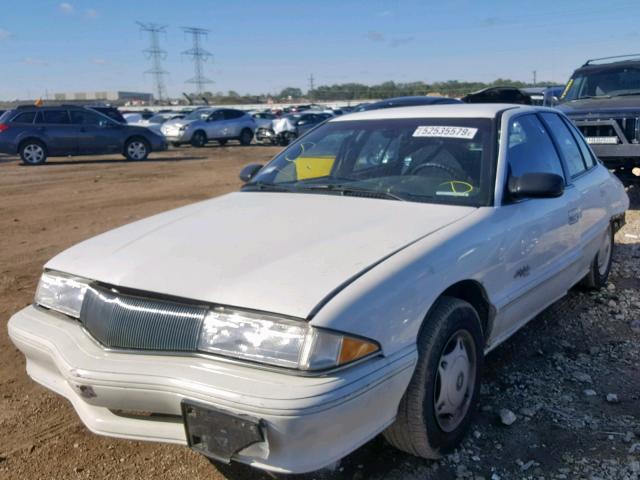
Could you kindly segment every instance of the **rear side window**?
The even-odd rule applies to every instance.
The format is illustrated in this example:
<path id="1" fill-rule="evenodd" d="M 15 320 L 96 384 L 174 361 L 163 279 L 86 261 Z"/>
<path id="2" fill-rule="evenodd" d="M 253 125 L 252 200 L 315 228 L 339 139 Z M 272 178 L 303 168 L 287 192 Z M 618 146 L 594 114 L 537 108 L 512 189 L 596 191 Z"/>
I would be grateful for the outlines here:
<path id="1" fill-rule="evenodd" d="M 573 133 L 587 167 L 587 169 L 591 169 L 596 164 L 596 160 L 593 154 L 589 148 L 582 134 L 574 125 L 569 122 L 565 122 Z"/>
<path id="2" fill-rule="evenodd" d="M 583 160 L 581 152 L 571 132 L 567 126 L 557 114 L 551 113 L 541 113 L 542 117 L 548 125 L 556 140 L 559 148 L 565 160 L 570 176 L 574 177 L 580 174 L 586 170 L 586 166 Z"/>
<path id="3" fill-rule="evenodd" d="M 508 151 L 507 155 L 510 174 L 516 177 L 529 173 L 552 173 L 564 177 L 560 159 L 549 134 L 541 122 L 534 114 L 517 117 L 511 121 L 509 129 Z"/>
<path id="4" fill-rule="evenodd" d="M 47 110 L 45 111 L 40 111 L 36 119 L 36 123 L 51 124 L 69 124 L 70 122 L 68 112 L 65 110 Z"/>
<path id="5" fill-rule="evenodd" d="M 12 119 L 12 122 L 17 123 L 22 123 L 29 124 L 33 123 L 36 115 L 36 111 L 32 111 L 30 112 L 24 112 L 19 114 Z"/>

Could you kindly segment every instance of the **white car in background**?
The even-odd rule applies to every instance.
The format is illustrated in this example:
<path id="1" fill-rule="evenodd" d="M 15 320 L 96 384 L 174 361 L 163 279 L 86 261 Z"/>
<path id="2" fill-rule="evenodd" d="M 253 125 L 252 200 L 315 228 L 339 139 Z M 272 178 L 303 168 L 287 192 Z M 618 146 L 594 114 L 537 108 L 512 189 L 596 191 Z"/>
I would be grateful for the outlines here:
<path id="1" fill-rule="evenodd" d="M 181 119 L 185 117 L 185 115 L 177 112 L 164 112 L 162 113 L 158 113 L 147 119 L 143 119 L 136 123 L 136 125 L 144 126 L 152 130 L 159 135 L 163 135 L 161 129 L 162 125 L 166 122 L 172 120 L 177 120 Z"/>
<path id="2" fill-rule="evenodd" d="M 394 447 L 425 458 L 437 458 L 457 447 L 471 424 L 479 393 L 484 356 L 578 283 L 597 289 L 606 284 L 611 264 L 614 231 L 622 225 L 629 202 L 621 183 L 598 161 L 576 128 L 560 113 L 550 109 L 510 105 L 480 104 L 397 108 L 370 111 L 333 118 L 290 145 L 267 165 L 245 166 L 243 190 L 140 220 L 83 242 L 54 257 L 45 266 L 33 303 L 9 320 L 9 336 L 26 357 L 29 376 L 70 400 L 88 429 L 108 436 L 184 444 L 216 461 L 236 461 L 277 472 L 307 472 L 333 463 L 382 432 Z"/>

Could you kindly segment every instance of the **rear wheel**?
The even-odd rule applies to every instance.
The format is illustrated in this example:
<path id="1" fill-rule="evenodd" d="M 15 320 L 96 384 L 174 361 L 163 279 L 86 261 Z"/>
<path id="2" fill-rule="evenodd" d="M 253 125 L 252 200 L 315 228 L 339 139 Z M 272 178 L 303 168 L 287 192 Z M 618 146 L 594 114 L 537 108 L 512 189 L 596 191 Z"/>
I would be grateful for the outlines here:
<path id="1" fill-rule="evenodd" d="M 125 145 L 124 154 L 127 159 L 131 161 L 139 161 L 144 160 L 148 157 L 150 150 L 148 144 L 143 140 L 138 138 L 134 138 L 127 141 Z"/>
<path id="2" fill-rule="evenodd" d="M 423 458 L 436 459 L 451 451 L 459 445 L 470 424 L 477 405 L 484 354 L 484 339 L 479 316 L 473 306 L 462 300 L 450 297 L 441 297 L 425 321 L 418 339 L 418 361 L 411 381 L 401 401 L 395 422 L 384 433 L 385 438 L 395 447 L 406 452 Z"/>
<path id="3" fill-rule="evenodd" d="M 22 160 L 25 165 L 40 165 L 46 162 L 47 156 L 46 146 L 41 142 L 37 140 L 29 140 L 21 145 L 19 153 Z"/>
<path id="4" fill-rule="evenodd" d="M 589 273 L 585 276 L 581 283 L 582 286 L 588 289 L 600 289 L 606 286 L 611 267 L 614 247 L 614 237 L 612 225 L 610 224 L 601 239 L 599 249 L 591 265 Z"/>
<path id="5" fill-rule="evenodd" d="M 191 140 L 191 146 L 199 148 L 204 147 L 207 142 L 207 137 L 204 131 L 199 130 L 195 132 L 194 133 Z"/>
<path id="6" fill-rule="evenodd" d="M 239 138 L 241 145 L 246 146 L 250 145 L 253 138 L 253 134 L 250 129 L 243 129 Z"/>

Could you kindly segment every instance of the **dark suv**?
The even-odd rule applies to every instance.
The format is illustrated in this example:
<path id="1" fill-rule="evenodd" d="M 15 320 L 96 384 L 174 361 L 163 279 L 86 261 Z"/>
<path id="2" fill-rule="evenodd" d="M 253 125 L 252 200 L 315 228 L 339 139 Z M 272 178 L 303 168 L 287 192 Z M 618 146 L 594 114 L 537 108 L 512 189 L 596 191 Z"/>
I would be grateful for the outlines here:
<path id="1" fill-rule="evenodd" d="M 613 57 L 590 60 L 575 71 L 569 80 L 560 98 L 561 102 L 558 106 L 578 127 L 598 157 L 610 168 L 622 171 L 640 167 L 640 54 L 635 56 Z"/>
<path id="2" fill-rule="evenodd" d="M 114 153 L 120 153 L 130 160 L 145 160 L 150 152 L 166 150 L 167 146 L 165 139 L 146 127 L 133 126 L 120 123 L 88 107 L 76 107 L 72 106 L 50 107 L 25 106 L 9 110 L 0 116 L 0 153 L 19 154 L 24 164 L 31 165 L 43 164 L 49 156 L 92 155 Z"/>

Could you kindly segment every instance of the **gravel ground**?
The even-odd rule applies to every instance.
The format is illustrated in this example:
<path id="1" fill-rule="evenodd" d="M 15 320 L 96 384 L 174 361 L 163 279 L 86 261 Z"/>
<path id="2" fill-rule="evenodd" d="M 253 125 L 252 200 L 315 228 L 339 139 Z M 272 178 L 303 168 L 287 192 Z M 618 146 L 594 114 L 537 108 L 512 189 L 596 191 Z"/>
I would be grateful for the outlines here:
<path id="1" fill-rule="evenodd" d="M 593 294 L 574 289 L 487 357 L 480 411 L 470 433 L 460 449 L 439 462 L 427 462 L 395 451 L 379 436 L 329 470 L 290 479 L 439 479 L 531 479 L 640 480 L 640 188 L 628 187 L 632 203 L 625 227 L 617 233 L 613 267 L 608 289 Z M 40 168 L 21 167 L 14 158 L 0 156 L 0 230 L 4 247 L 0 249 L 0 317 L 4 323 L 12 313 L 30 302 L 42 264 L 53 255 L 83 239 L 144 216 L 237 189 L 237 173 L 244 164 L 267 161 L 278 149 L 265 147 L 242 148 L 230 146 L 199 149 L 183 148 L 160 154 L 146 162 L 128 163 L 114 157 L 55 161 Z M 0 331 L 0 479 L 134 478 L 149 479 L 266 479 L 271 477 L 240 465 L 214 465 L 183 447 L 126 441 L 94 436 L 83 427 L 68 402 L 30 381 L 24 372 L 24 357 L 10 344 L 4 327 Z"/>

